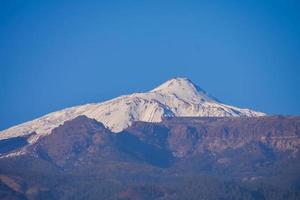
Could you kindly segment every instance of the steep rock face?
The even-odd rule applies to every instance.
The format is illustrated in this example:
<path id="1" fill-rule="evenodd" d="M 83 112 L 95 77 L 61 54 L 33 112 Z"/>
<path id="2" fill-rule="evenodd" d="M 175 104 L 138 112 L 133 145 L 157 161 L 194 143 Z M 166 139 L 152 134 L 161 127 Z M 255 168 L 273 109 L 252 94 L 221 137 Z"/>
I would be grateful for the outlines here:
<path id="1" fill-rule="evenodd" d="M 237 118 L 173 118 L 167 119 L 158 124 L 139 122 L 134 123 L 133 126 L 128 129 L 128 131 L 142 138 L 142 140 L 161 145 L 164 144 L 169 148 L 173 155 L 180 158 L 209 152 L 214 153 L 218 153 L 223 152 L 229 149 L 240 149 L 253 144 L 263 147 L 269 148 L 274 151 L 283 152 L 287 151 L 294 152 L 298 152 L 300 145 L 300 117 L 275 117 L 265 117 L 251 118 L 247 117 Z"/>
<path id="2" fill-rule="evenodd" d="M 67 108 L 63 110 L 51 113 L 42 117 L 8 129 L 0 132 L 0 139 L 4 139 L 14 137 L 26 135 L 36 131 L 37 135 L 29 140 L 30 144 L 36 142 L 38 138 L 47 135 L 51 133 L 52 129 L 80 115 L 84 115 L 97 121 L 102 123 L 113 132 L 119 132 L 130 126 L 134 121 L 157 122 L 161 122 L 164 117 L 190 117 L 213 116 L 218 117 L 233 116 L 237 117 L 242 116 L 248 116 L 252 117 L 266 115 L 263 113 L 254 111 L 247 109 L 243 109 L 223 104 L 218 101 L 209 95 L 202 89 L 186 78 L 174 78 L 164 83 L 151 91 L 143 93 L 136 93 L 119 97 L 111 100 L 100 103 L 89 104 Z"/>

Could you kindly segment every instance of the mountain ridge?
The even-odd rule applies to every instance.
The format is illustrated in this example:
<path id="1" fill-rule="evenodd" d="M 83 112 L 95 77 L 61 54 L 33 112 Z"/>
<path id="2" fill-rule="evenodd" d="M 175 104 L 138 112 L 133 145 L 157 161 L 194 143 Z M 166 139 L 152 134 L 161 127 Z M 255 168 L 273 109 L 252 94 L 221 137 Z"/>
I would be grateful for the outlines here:
<path id="1" fill-rule="evenodd" d="M 250 199 L 299 199 L 300 194 L 299 190 L 300 176 L 299 172 L 300 160 L 300 116 L 228 117 L 178 117 L 166 118 L 161 122 L 156 123 L 139 121 L 134 123 L 119 134 L 114 134 L 100 122 L 85 116 L 79 116 L 53 129 L 51 134 L 41 138 L 35 143 L 29 146 L 23 146 L 24 153 L 17 156 L 0 157 L 0 198 L 5 191 L 8 196 L 23 195 L 30 199 L 71 199 L 75 196 L 79 199 L 201 199 Z M 235 186 L 230 190 L 233 182 Z M 17 150 L 21 149 L 16 145 Z"/>
<path id="2" fill-rule="evenodd" d="M 70 120 L 80 115 L 84 115 L 94 119 L 102 123 L 113 132 L 120 132 L 131 125 L 133 121 L 160 122 L 165 117 L 197 117 L 206 116 L 210 117 L 239 116 L 263 116 L 266 114 L 248 109 L 243 109 L 223 104 L 218 101 L 213 97 L 209 95 L 202 89 L 187 78 L 177 77 L 169 80 L 148 92 L 140 93 L 135 93 L 128 95 L 123 95 L 110 100 L 98 103 L 87 104 L 71 107 L 58 111 L 50 113 L 34 120 L 17 125 L 0 132 L 0 140 L 29 134 L 36 132 L 37 134 L 28 141 L 33 144 L 41 137 L 50 134 L 52 129 L 60 125 L 65 121 Z"/>

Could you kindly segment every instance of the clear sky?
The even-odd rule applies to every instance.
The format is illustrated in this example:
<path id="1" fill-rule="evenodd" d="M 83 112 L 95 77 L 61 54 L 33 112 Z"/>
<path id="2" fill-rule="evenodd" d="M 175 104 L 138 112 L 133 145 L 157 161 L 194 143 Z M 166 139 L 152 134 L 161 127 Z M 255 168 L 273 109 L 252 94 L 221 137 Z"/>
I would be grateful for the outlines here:
<path id="1" fill-rule="evenodd" d="M 275 0 L 199 1 L 153 0 L 149 1 L 135 0 L 105 1 L 73 0 L 67 1 L 0 0 L 0 130 L 19 123 L 35 118 L 52 111 L 75 105 L 106 100 L 124 94 L 140 91 L 146 91 L 175 76 L 187 77 L 226 104 L 250 108 L 272 114 L 287 114 L 300 115 L 300 4 L 298 0 Z"/>

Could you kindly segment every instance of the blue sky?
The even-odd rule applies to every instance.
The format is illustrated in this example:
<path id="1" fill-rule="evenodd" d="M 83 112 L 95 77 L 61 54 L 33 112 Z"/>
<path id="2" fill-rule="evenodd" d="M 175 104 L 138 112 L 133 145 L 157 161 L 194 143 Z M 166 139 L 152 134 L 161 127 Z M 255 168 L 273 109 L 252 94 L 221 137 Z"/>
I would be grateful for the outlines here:
<path id="1" fill-rule="evenodd" d="M 120 95 L 138 91 L 146 91 L 175 76 L 187 77 L 223 102 L 237 106 L 250 108 L 272 114 L 300 115 L 300 4 L 298 0 L 246 1 L 161 1 L 127 1 L 63 1 L 1 0 L 0 5 L 0 130 L 56 110 L 75 105 L 106 100 Z"/>

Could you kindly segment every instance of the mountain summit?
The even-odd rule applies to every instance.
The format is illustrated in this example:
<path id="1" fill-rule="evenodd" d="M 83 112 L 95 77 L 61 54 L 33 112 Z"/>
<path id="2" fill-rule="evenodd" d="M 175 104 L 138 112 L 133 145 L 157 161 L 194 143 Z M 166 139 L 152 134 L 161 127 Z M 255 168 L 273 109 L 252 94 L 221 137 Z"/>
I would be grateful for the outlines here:
<path id="1" fill-rule="evenodd" d="M 209 101 L 214 101 L 214 99 L 213 98 L 208 96 L 205 91 L 195 84 L 190 80 L 186 78 L 179 77 L 175 77 L 175 78 L 169 80 L 152 90 L 149 92 L 154 92 L 166 95 L 176 96 L 178 98 L 183 99 L 181 100 L 191 101 L 195 103 L 199 103 L 204 100 Z"/>
<path id="2" fill-rule="evenodd" d="M 189 79 L 177 77 L 169 80 L 152 90 L 144 93 L 135 93 L 118 97 L 108 101 L 77 106 L 68 108 L 48 114 L 39 118 L 10 128 L 0 132 L 0 140 L 35 133 L 34 136 L 30 137 L 29 142 L 34 143 L 40 137 L 50 134 L 52 129 L 64 123 L 65 121 L 73 119 L 79 115 L 83 115 L 96 120 L 102 123 L 113 132 L 119 132 L 130 126 L 134 121 L 159 122 L 165 117 L 233 117 L 246 116 L 250 117 L 263 116 L 266 114 L 248 109 L 243 109 L 223 104 L 207 94 L 205 91 L 193 83 Z"/>

